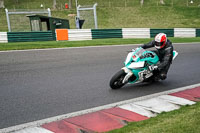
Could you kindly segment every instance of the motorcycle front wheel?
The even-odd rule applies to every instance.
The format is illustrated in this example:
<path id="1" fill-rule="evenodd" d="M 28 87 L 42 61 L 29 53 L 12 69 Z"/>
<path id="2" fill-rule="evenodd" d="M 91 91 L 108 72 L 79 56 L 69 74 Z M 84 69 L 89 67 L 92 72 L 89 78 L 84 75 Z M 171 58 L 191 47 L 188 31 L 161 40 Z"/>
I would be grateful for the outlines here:
<path id="1" fill-rule="evenodd" d="M 125 85 L 125 83 L 123 83 L 123 80 L 126 75 L 127 74 L 123 71 L 125 70 L 121 70 L 119 71 L 111 78 L 110 83 L 110 87 L 113 89 L 118 89 Z"/>

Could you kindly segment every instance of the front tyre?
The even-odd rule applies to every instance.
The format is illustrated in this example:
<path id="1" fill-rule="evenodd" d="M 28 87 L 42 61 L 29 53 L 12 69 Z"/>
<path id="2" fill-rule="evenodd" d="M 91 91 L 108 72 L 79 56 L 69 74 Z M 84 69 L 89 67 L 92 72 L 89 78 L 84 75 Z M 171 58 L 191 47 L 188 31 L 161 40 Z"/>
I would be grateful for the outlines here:
<path id="1" fill-rule="evenodd" d="M 125 85 L 125 83 L 123 83 L 123 80 L 126 75 L 127 74 L 123 71 L 125 70 L 121 70 L 119 71 L 111 78 L 110 83 L 110 87 L 113 89 L 118 89 Z"/>

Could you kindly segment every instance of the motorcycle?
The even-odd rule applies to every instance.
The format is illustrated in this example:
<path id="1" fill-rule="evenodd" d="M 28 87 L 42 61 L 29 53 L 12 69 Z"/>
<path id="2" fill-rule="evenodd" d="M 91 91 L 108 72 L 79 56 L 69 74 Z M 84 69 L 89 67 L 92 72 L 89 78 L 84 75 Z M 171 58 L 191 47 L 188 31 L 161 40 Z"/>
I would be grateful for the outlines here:
<path id="1" fill-rule="evenodd" d="M 152 70 L 148 69 L 156 65 L 159 61 L 159 58 L 156 53 L 152 51 L 148 51 L 140 47 L 135 49 L 130 52 L 129 52 L 124 63 L 125 67 L 124 67 L 113 76 L 110 81 L 110 87 L 113 89 L 118 89 L 128 83 L 130 84 L 134 84 L 143 82 L 148 81 L 152 81 L 154 75 Z M 173 60 L 175 59 L 178 54 L 178 52 L 174 51 L 173 52 Z"/>

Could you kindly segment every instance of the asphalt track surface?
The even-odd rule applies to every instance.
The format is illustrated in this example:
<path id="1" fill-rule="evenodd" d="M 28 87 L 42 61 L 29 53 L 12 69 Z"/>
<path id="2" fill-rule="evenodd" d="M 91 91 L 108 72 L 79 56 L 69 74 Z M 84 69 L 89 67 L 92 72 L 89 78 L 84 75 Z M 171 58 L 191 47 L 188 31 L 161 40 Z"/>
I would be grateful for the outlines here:
<path id="1" fill-rule="evenodd" d="M 200 83 L 200 44 L 191 44 L 175 44 L 174 47 L 179 54 L 171 66 L 169 71 L 167 80 L 151 84 L 126 85 L 122 89 L 116 90 L 109 89 L 109 79 L 123 66 L 123 62 L 129 50 L 138 47 L 133 45 L 81 48 L 60 49 L 48 50 L 20 51 L 12 52 L 0 52 L 0 129 L 8 127 L 51 117 L 91 108 L 138 97 L 173 89 L 198 83 Z"/>

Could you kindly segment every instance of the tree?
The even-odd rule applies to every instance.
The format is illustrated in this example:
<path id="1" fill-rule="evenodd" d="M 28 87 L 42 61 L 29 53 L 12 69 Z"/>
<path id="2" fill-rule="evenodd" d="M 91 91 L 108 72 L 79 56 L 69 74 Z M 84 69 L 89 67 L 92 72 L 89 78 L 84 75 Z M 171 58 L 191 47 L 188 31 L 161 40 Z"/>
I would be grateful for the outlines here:
<path id="1" fill-rule="evenodd" d="M 164 0 L 160 0 L 160 4 L 164 5 L 165 4 Z"/>
<path id="2" fill-rule="evenodd" d="M 160 0 L 160 4 L 164 5 L 165 4 L 164 0 Z M 141 7 L 142 5 L 143 7 L 144 1 L 145 0 L 140 0 Z"/>
<path id="3" fill-rule="evenodd" d="M 142 5 L 143 7 L 144 1 L 145 0 L 140 0 L 141 7 Z"/>
<path id="4" fill-rule="evenodd" d="M 69 9 L 72 9 L 72 0 L 69 0 Z"/>
<path id="5" fill-rule="evenodd" d="M 53 9 L 56 9 L 56 0 L 53 0 Z"/>
<path id="6" fill-rule="evenodd" d="M 0 0 L 0 8 L 5 8 L 4 1 L 5 0 Z"/>

